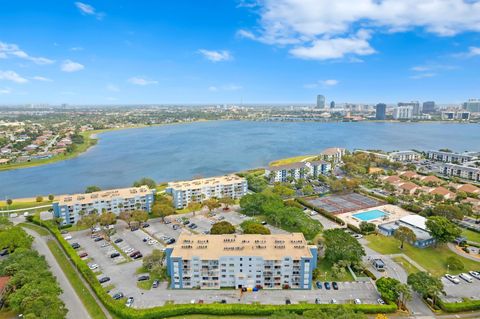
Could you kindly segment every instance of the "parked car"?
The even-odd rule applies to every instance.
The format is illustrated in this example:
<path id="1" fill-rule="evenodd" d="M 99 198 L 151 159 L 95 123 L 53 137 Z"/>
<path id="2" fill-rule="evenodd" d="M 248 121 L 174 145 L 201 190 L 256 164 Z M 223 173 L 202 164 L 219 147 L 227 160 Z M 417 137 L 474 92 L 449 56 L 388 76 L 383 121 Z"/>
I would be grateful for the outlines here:
<path id="1" fill-rule="evenodd" d="M 469 274 L 473 277 L 479 280 L 480 280 L 480 272 L 473 271 L 469 271 Z"/>
<path id="2" fill-rule="evenodd" d="M 120 253 L 116 252 L 115 252 L 111 254 L 110 257 L 111 258 L 115 258 L 120 256 Z"/>
<path id="3" fill-rule="evenodd" d="M 191 222 L 189 220 L 185 220 L 184 222 L 183 220 L 183 225 L 187 225 Z"/>
<path id="4" fill-rule="evenodd" d="M 473 282 L 473 278 L 468 274 L 466 273 L 462 273 L 458 276 L 467 282 L 471 283 Z"/>
<path id="5" fill-rule="evenodd" d="M 338 303 L 336 299 L 332 298 L 330 301 L 331 304 L 337 304 Z"/>
<path id="6" fill-rule="evenodd" d="M 140 253 L 136 255 L 132 258 L 134 259 L 135 259 L 135 260 L 143 257 L 144 256 Z"/>
<path id="7" fill-rule="evenodd" d="M 79 256 L 81 258 L 87 257 L 88 255 L 88 253 L 86 252 L 82 252 L 84 253 L 80 253 Z"/>
<path id="8" fill-rule="evenodd" d="M 325 282 L 324 285 L 325 289 L 330 290 L 331 288 L 331 286 L 329 282 Z"/>
<path id="9" fill-rule="evenodd" d="M 65 241 L 66 239 L 67 241 L 72 239 L 73 237 L 70 235 L 68 235 L 64 237 Z"/>
<path id="10" fill-rule="evenodd" d="M 158 281 L 160 280 L 154 280 L 152 286 L 152 288 L 158 288 L 160 282 Z"/>
<path id="11" fill-rule="evenodd" d="M 103 277 L 99 279 L 100 284 L 101 283 L 104 283 L 110 281 L 110 277 Z"/>
<path id="12" fill-rule="evenodd" d="M 128 297 L 128 298 L 125 304 L 127 308 L 128 307 L 132 307 L 134 300 L 134 298 L 132 297 Z"/>
<path id="13" fill-rule="evenodd" d="M 287 298 L 285 301 L 285 305 L 286 303 L 287 305 L 291 304 L 291 300 Z"/>
<path id="14" fill-rule="evenodd" d="M 138 227 L 131 227 L 131 231 L 133 232 L 138 230 L 140 228 Z"/>
<path id="15" fill-rule="evenodd" d="M 149 239 L 149 237 L 146 237 L 142 239 L 143 242 L 147 242 Z"/>
<path id="16" fill-rule="evenodd" d="M 166 219 L 164 221 L 165 224 L 169 224 L 172 223 L 170 220 Z"/>
<path id="17" fill-rule="evenodd" d="M 102 237 L 98 237 L 94 239 L 94 242 L 98 242 L 104 240 L 104 238 Z"/>
<path id="18" fill-rule="evenodd" d="M 320 299 L 318 298 L 315 299 L 315 304 L 320 304 Z"/>
<path id="19" fill-rule="evenodd" d="M 118 300 L 124 297 L 124 294 L 121 292 L 115 294 L 111 297 L 115 300 Z"/>
<path id="20" fill-rule="evenodd" d="M 320 281 L 316 281 L 316 286 L 318 289 L 322 289 L 322 283 Z"/>
<path id="21" fill-rule="evenodd" d="M 455 276 L 454 275 L 446 274 L 445 277 L 447 279 L 453 283 L 455 284 L 459 284 L 460 283 L 459 279 Z"/>
<path id="22" fill-rule="evenodd" d="M 72 243 L 71 246 L 72 248 L 77 249 L 81 247 L 80 244 L 76 243 Z"/>
<path id="23" fill-rule="evenodd" d="M 199 227 L 195 224 L 193 223 L 188 226 L 190 229 L 195 229 Z"/>
<path id="24" fill-rule="evenodd" d="M 181 227 L 179 225 L 175 224 L 171 226 L 173 227 L 172 228 L 175 230 L 179 229 Z"/>
<path id="25" fill-rule="evenodd" d="M 360 299 L 356 298 L 355 300 L 354 298 L 354 303 L 357 304 L 361 304 L 362 303 Z"/>
<path id="26" fill-rule="evenodd" d="M 130 254 L 129 256 L 133 258 L 135 255 L 140 254 L 140 251 L 136 250 L 138 251 L 135 251 L 131 253 Z"/>
<path id="27" fill-rule="evenodd" d="M 98 264 L 92 264 L 90 265 L 89 266 L 90 270 L 94 270 L 98 268 L 99 267 Z"/>
<path id="28" fill-rule="evenodd" d="M 166 242 L 166 244 L 170 245 L 171 244 L 175 243 L 176 240 L 173 238 L 169 238 Z"/>
<path id="29" fill-rule="evenodd" d="M 150 276 L 148 275 L 142 275 L 138 277 L 137 280 L 138 281 L 145 281 L 150 279 Z"/>
<path id="30" fill-rule="evenodd" d="M 125 251 L 126 254 L 128 254 L 132 253 L 135 249 L 133 248 L 127 248 Z"/>
<path id="31" fill-rule="evenodd" d="M 337 282 L 332 282 L 332 286 L 334 290 L 338 290 L 338 286 Z"/>
<path id="32" fill-rule="evenodd" d="M 144 223 L 142 226 L 142 228 L 147 228 L 151 225 L 148 223 Z"/>
<path id="33" fill-rule="evenodd" d="M 226 299 L 223 299 L 219 302 L 222 304 L 226 304 L 227 303 Z"/>
<path id="34" fill-rule="evenodd" d="M 385 305 L 386 304 L 384 300 L 380 298 L 376 300 L 378 301 L 377 302 L 382 305 Z"/>
<path id="35" fill-rule="evenodd" d="M 353 237 L 357 239 L 360 239 L 364 237 L 360 234 L 354 234 Z"/>
<path id="36" fill-rule="evenodd" d="M 266 221 L 262 221 L 261 224 L 263 225 L 267 225 L 267 222 Z"/>
<path id="37" fill-rule="evenodd" d="M 114 243 L 116 243 L 116 244 L 124 241 L 123 240 L 122 238 L 118 238 L 116 239 L 115 239 Z"/>

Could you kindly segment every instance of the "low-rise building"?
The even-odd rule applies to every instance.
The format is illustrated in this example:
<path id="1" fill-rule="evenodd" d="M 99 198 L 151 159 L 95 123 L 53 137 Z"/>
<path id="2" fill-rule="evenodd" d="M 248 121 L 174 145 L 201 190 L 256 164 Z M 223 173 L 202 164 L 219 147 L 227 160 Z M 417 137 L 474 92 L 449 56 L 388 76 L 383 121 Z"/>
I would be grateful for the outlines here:
<path id="1" fill-rule="evenodd" d="M 430 159 L 437 161 L 448 162 L 462 163 L 469 162 L 476 159 L 478 156 L 477 154 L 469 152 L 462 153 L 458 153 L 443 151 L 428 151 L 427 154 L 427 158 Z"/>
<path id="2" fill-rule="evenodd" d="M 416 236 L 416 241 L 409 243 L 416 247 L 423 248 L 433 245 L 435 243 L 435 239 L 431 236 L 426 226 L 426 218 L 419 215 L 412 214 L 403 217 L 396 221 L 383 224 L 379 225 L 378 229 L 380 233 L 386 236 L 393 236 L 396 230 L 401 226 L 406 227 L 410 229 L 414 232 Z"/>
<path id="3" fill-rule="evenodd" d="M 182 289 L 202 288 L 207 289 L 233 288 L 292 289 L 312 289 L 312 272 L 316 268 L 317 254 L 317 247 L 308 245 L 302 233 L 266 235 L 196 235 L 183 232 L 180 236 L 175 245 L 166 249 L 167 271 L 171 279 L 171 288 Z"/>
<path id="4" fill-rule="evenodd" d="M 389 159 L 393 161 L 404 162 L 409 162 L 416 161 L 420 160 L 421 156 L 422 155 L 414 151 L 396 151 L 398 152 L 393 152 L 388 154 Z"/>
<path id="5" fill-rule="evenodd" d="M 442 187 L 438 187 L 431 189 L 429 192 L 429 194 L 434 195 L 439 195 L 443 197 L 445 199 L 451 199 L 455 198 L 456 194 L 452 192 L 447 189 L 448 188 Z"/>
<path id="6" fill-rule="evenodd" d="M 331 169 L 331 164 L 327 162 L 320 160 L 316 160 L 316 161 L 298 162 L 282 165 L 273 166 L 269 166 L 265 171 L 265 176 L 272 182 L 286 182 L 290 179 L 294 180 L 310 178 L 316 178 L 320 175 L 325 175 L 329 173 Z"/>
<path id="7" fill-rule="evenodd" d="M 146 186 L 109 190 L 96 192 L 85 194 L 65 195 L 57 197 L 53 205 L 54 217 L 62 219 L 61 224 L 66 225 L 74 224 L 80 219 L 82 214 L 87 214 L 107 212 L 112 212 L 118 215 L 123 211 L 144 210 L 150 212 L 154 201 L 155 190 L 151 190 Z"/>
<path id="8" fill-rule="evenodd" d="M 480 194 L 480 188 L 470 184 L 461 184 L 456 188 L 457 192 L 464 192 L 468 194 Z"/>
<path id="9" fill-rule="evenodd" d="M 329 161 L 334 163 L 338 163 L 342 161 L 343 154 L 344 156 L 346 152 L 346 148 L 333 147 L 332 148 L 328 148 L 324 150 L 320 153 L 320 158 L 326 161 Z"/>
<path id="10" fill-rule="evenodd" d="M 221 198 L 228 197 L 234 199 L 238 199 L 247 194 L 248 186 L 246 179 L 233 174 L 230 175 L 186 181 L 174 182 L 168 183 L 166 190 L 167 193 L 172 195 L 174 206 L 178 209 L 186 208 L 190 202 L 201 202 L 204 200 L 215 197 L 216 198 Z"/>
<path id="11" fill-rule="evenodd" d="M 463 165 L 454 164 L 446 163 L 448 164 L 444 164 L 441 170 L 444 175 L 446 176 L 463 178 L 464 179 L 472 180 L 478 182 L 480 182 L 480 167 L 476 167 Z"/>

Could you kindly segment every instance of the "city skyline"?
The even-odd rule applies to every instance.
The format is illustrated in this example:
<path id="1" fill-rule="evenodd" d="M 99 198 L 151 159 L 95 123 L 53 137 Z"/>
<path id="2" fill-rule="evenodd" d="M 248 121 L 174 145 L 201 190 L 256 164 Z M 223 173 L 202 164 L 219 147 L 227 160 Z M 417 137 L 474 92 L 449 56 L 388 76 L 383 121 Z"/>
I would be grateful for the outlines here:
<path id="1" fill-rule="evenodd" d="M 53 104 L 122 104 L 285 103 L 315 103 L 315 95 L 324 94 L 327 102 L 394 103 L 398 101 L 435 101 L 439 103 L 464 103 L 467 99 L 478 97 L 479 85 L 475 79 L 480 60 L 480 2 L 458 0 L 430 1 L 428 9 L 409 0 L 397 8 L 388 0 L 380 2 L 365 0 L 362 5 L 349 5 L 347 12 L 341 1 L 334 4 L 324 1 L 235 1 L 231 0 L 204 6 L 188 1 L 172 3 L 129 3 L 125 1 L 107 2 L 94 1 L 61 3 L 25 1 L 4 4 L 0 17 L 4 23 L 0 27 L 0 104 L 48 103 Z"/>

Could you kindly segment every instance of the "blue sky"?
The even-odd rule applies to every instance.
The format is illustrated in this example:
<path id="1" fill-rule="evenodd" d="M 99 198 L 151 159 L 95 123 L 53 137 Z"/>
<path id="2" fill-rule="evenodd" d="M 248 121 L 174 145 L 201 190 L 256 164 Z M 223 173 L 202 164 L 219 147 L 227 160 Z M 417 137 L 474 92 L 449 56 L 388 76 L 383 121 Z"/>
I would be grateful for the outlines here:
<path id="1" fill-rule="evenodd" d="M 17 1 L 3 1 L 0 17 L 0 104 L 17 103 L 122 104 L 147 103 L 165 103 L 314 102 L 316 94 L 322 93 L 330 100 L 341 102 L 396 102 L 402 100 L 434 100 L 441 103 L 460 102 L 480 95 L 480 1 L 474 0 L 331 0 L 279 0 L 131 1 L 115 0 L 81 1 Z"/>

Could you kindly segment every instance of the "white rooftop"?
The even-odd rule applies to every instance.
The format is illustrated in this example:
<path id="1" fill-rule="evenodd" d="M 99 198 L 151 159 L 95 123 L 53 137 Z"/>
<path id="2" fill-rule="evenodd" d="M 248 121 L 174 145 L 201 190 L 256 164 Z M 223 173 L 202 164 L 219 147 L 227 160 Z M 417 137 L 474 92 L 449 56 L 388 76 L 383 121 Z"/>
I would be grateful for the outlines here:
<path id="1" fill-rule="evenodd" d="M 426 222 L 427 219 L 419 215 L 411 214 L 413 215 L 408 215 L 401 218 L 400 217 L 400 221 L 405 223 L 423 230 L 427 231 Z"/>

